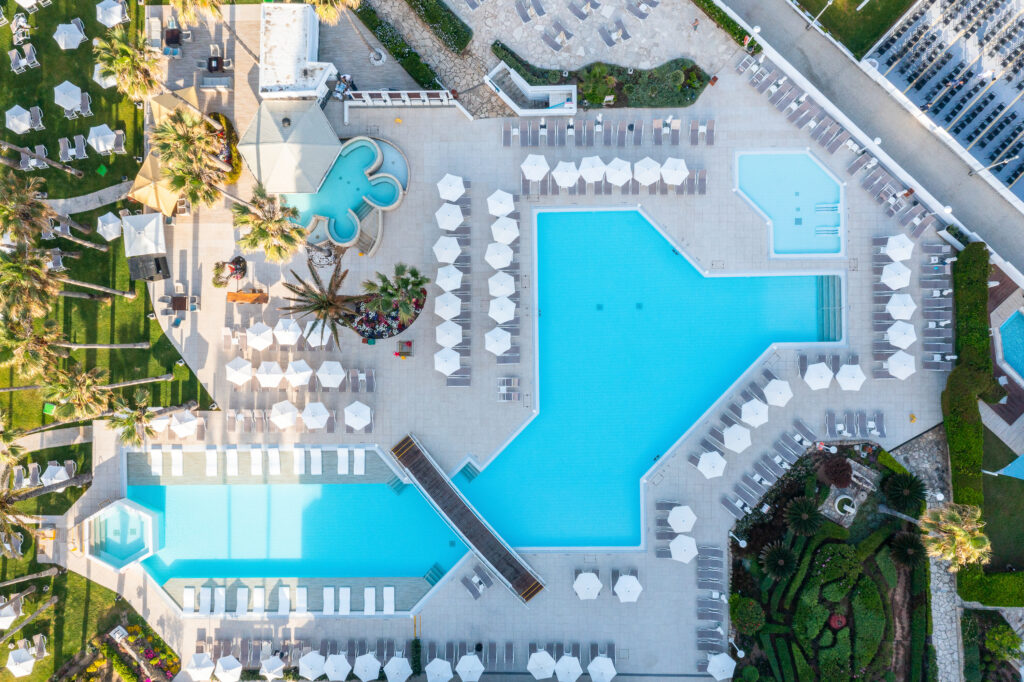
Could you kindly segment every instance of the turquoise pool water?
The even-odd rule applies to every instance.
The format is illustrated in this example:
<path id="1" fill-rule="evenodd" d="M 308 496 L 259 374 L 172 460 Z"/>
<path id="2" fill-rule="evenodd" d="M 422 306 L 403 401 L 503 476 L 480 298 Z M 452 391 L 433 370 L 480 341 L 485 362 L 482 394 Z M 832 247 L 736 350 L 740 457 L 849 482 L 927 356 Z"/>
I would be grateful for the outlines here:
<path id="1" fill-rule="evenodd" d="M 122 503 L 115 503 L 95 515 L 89 522 L 90 553 L 118 570 L 150 550 L 147 543 L 151 537 L 151 519 L 144 514 Z"/>
<path id="2" fill-rule="evenodd" d="M 1003 355 L 1007 363 L 1020 375 L 1024 378 L 1024 314 L 1017 310 L 1000 326 L 1000 337 Z"/>
<path id="3" fill-rule="evenodd" d="M 142 564 L 157 581 L 180 578 L 423 576 L 437 563 L 447 572 L 467 549 L 411 485 L 398 494 L 385 484 L 271 485 L 218 485 L 128 486 L 128 498 L 156 512 L 161 521 L 160 550 Z"/>
<path id="4" fill-rule="evenodd" d="M 300 214 L 300 223 L 306 226 L 315 214 L 334 219 L 329 230 L 331 238 L 338 243 L 348 242 L 356 235 L 358 224 L 349 211 L 359 215 L 373 205 L 385 208 L 392 206 L 400 199 L 401 187 L 394 179 L 384 176 L 367 176 L 366 172 L 378 162 L 378 154 L 392 168 L 399 166 L 405 167 L 404 174 L 407 180 L 408 172 L 404 158 L 395 150 L 379 153 L 377 144 L 369 140 L 357 138 L 346 143 L 317 193 L 313 194 L 290 194 L 284 195 L 288 204 L 297 208 Z M 383 168 L 379 172 L 389 172 Z"/>
<path id="5" fill-rule="evenodd" d="M 540 355 L 540 413 L 483 472 L 471 480 L 461 473 L 456 482 L 482 515 L 515 547 L 576 546 L 635 546 L 641 542 L 640 478 L 772 342 L 811 342 L 819 339 L 819 279 L 813 276 L 704 278 L 637 212 L 541 212 L 537 230 Z"/>
<path id="6" fill-rule="evenodd" d="M 743 153 L 738 155 L 738 185 L 741 192 L 771 221 L 773 253 L 781 255 L 810 254 L 838 254 L 842 249 L 841 190 L 839 183 L 807 152 L 787 153 Z"/>

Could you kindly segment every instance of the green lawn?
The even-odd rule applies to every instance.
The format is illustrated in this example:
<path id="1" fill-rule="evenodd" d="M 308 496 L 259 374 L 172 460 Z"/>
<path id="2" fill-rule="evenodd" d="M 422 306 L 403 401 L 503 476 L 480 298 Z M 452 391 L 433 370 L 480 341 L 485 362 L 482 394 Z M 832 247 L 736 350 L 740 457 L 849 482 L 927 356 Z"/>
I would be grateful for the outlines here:
<path id="1" fill-rule="evenodd" d="M 858 12 L 857 8 L 864 0 L 835 0 L 819 19 L 821 26 L 846 47 L 859 59 L 863 57 L 868 49 L 877 42 L 896 21 L 914 4 L 914 0 L 869 0 L 864 8 Z M 827 0 L 797 0 L 798 4 L 815 16 L 826 6 Z"/>
<path id="2" fill-rule="evenodd" d="M 998 571 L 1004 571 L 1009 563 L 1019 570 L 1024 569 L 1024 524 L 1020 523 L 1024 516 L 1024 481 L 1013 477 L 983 475 L 984 495 L 984 515 L 986 522 L 986 531 L 992 543 L 993 555 L 989 568 Z M 1017 455 L 989 430 L 985 428 L 983 468 L 987 471 L 997 471 L 1016 459 Z"/>
<path id="3" fill-rule="evenodd" d="M 56 461 L 62 464 L 67 460 L 75 460 L 79 472 L 91 471 L 91 459 L 92 445 L 88 443 L 39 450 L 29 453 L 23 458 L 22 463 L 27 468 L 28 464 L 34 462 L 39 464 L 42 471 L 45 471 L 48 461 Z M 82 488 L 72 487 L 59 492 L 40 496 L 17 503 L 17 509 L 25 513 L 35 515 L 59 515 L 67 511 L 71 506 L 84 492 Z"/>

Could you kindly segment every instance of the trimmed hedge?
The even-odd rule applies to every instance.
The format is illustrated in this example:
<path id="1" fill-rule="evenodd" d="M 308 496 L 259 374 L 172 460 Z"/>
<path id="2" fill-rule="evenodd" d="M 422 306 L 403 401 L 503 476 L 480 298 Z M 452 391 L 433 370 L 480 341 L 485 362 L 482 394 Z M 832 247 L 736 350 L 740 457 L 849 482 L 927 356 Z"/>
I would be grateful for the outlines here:
<path id="1" fill-rule="evenodd" d="M 354 11 L 360 19 L 383 45 L 393 57 L 420 86 L 426 89 L 436 89 L 442 86 L 435 73 L 406 42 L 400 33 L 393 25 L 381 18 L 369 4 L 363 3 Z"/>
<path id="2" fill-rule="evenodd" d="M 781 676 L 780 668 L 772 642 L 771 637 L 768 633 L 762 632 L 759 636 L 763 649 L 769 661 L 773 675 L 776 680 L 786 679 Z"/>
<path id="3" fill-rule="evenodd" d="M 816 677 L 814 671 L 806 660 L 800 647 L 794 642 L 792 645 L 792 653 L 795 665 L 796 675 L 798 682 L 815 682 Z"/>
<path id="4" fill-rule="evenodd" d="M 967 364 L 992 374 L 993 365 L 990 347 L 988 304 L 988 282 L 990 274 L 989 251 L 983 242 L 974 242 L 958 253 L 953 268 L 954 302 L 956 313 L 954 322 L 956 351 L 959 357 L 958 364 Z"/>
<path id="5" fill-rule="evenodd" d="M 889 589 L 895 589 L 898 581 L 898 570 L 892 558 L 888 547 L 883 547 L 875 557 L 875 562 Z"/>
<path id="6" fill-rule="evenodd" d="M 874 658 L 885 635 L 886 625 L 886 618 L 881 595 L 875 581 L 864 575 L 858 583 L 853 593 L 851 601 L 854 633 L 854 670 L 858 671 L 868 667 Z"/>
<path id="7" fill-rule="evenodd" d="M 851 679 L 850 662 L 851 651 L 850 638 L 850 628 L 846 627 L 836 632 L 836 642 L 832 647 L 819 650 L 818 659 L 821 680 L 846 680 Z"/>
<path id="8" fill-rule="evenodd" d="M 713 21 L 721 28 L 729 34 L 736 42 L 742 46 L 745 38 L 749 35 L 744 28 L 735 21 L 712 0 L 693 0 L 693 4 L 699 8 Z M 754 54 L 758 54 L 761 50 L 761 46 L 755 41 L 751 40 L 748 46 L 748 50 Z"/>
<path id="9" fill-rule="evenodd" d="M 887 451 L 881 450 L 877 456 L 877 460 L 879 464 L 887 468 L 895 473 L 904 474 L 911 473 Z"/>
<path id="10" fill-rule="evenodd" d="M 1017 607 L 1024 606 L 1024 572 L 1002 573 L 985 574 L 980 566 L 970 565 L 962 568 L 957 574 L 958 592 L 965 601 L 975 601 L 992 606 Z"/>
<path id="11" fill-rule="evenodd" d="M 441 0 L 406 0 L 407 3 L 422 20 L 426 23 L 445 46 L 457 53 L 462 53 L 471 41 L 473 36 L 473 30 L 463 21 Z"/>
<path id="12" fill-rule="evenodd" d="M 788 642 L 782 638 L 777 639 L 777 656 L 780 664 L 780 668 L 783 675 L 781 679 L 786 680 L 792 680 L 796 679 L 793 668 L 792 662 L 790 656 L 790 648 Z"/>
<path id="13" fill-rule="evenodd" d="M 924 662 L 927 631 L 927 604 L 922 603 L 915 608 L 911 618 L 910 675 L 911 682 L 922 682 L 924 673 Z"/>

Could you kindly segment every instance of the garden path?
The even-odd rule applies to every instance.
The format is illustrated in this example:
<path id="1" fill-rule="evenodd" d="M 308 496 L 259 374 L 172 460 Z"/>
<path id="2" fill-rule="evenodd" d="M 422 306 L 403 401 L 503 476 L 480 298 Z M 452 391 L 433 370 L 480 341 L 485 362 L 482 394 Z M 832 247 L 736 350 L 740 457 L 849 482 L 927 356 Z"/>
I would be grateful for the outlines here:
<path id="1" fill-rule="evenodd" d="M 28 435 L 18 439 L 18 444 L 30 452 L 38 450 L 90 442 L 92 441 L 92 424 L 83 426 L 55 429 Z"/>
<path id="2" fill-rule="evenodd" d="M 117 201 L 125 197 L 132 185 L 132 181 L 128 180 L 92 193 L 71 198 L 47 200 L 46 203 L 58 213 L 62 215 L 70 215 L 93 210 Z"/>

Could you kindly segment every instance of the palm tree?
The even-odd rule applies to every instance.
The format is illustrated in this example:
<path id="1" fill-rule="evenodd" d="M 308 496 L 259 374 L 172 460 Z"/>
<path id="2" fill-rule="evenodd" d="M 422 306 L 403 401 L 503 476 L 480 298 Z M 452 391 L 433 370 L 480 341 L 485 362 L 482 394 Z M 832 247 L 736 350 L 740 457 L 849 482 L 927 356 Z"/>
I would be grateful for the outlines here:
<path id="1" fill-rule="evenodd" d="M 882 482 L 882 490 L 889 505 L 899 511 L 910 514 L 918 514 L 925 499 L 926 489 L 924 483 L 916 476 L 910 473 L 893 473 Z"/>
<path id="2" fill-rule="evenodd" d="M 824 518 L 815 499 L 807 497 L 797 497 L 790 501 L 785 510 L 785 516 L 786 522 L 796 535 L 811 536 L 818 532 L 824 522 Z"/>
<path id="3" fill-rule="evenodd" d="M 7 411 L 0 409 L 0 443 L 0 471 L 12 466 L 18 462 L 25 454 L 25 449 L 16 442 L 24 435 L 22 430 L 10 427 Z"/>
<path id="4" fill-rule="evenodd" d="M 358 314 L 357 303 L 364 301 L 365 297 L 340 294 L 340 289 L 348 274 L 348 270 L 342 270 L 340 262 L 335 265 L 329 283 L 325 286 L 316 269 L 311 270 L 312 283 L 305 281 L 292 269 L 291 273 L 298 283 L 285 282 L 284 286 L 294 295 L 284 297 L 293 304 L 279 308 L 283 313 L 298 314 L 299 318 L 311 316 L 323 324 L 330 332 L 337 346 L 339 328 L 346 325 Z"/>
<path id="5" fill-rule="evenodd" d="M 761 566 L 765 573 L 776 580 L 784 579 L 792 574 L 796 568 L 796 558 L 793 552 L 780 541 L 766 545 L 760 552 L 759 557 Z"/>
<path id="6" fill-rule="evenodd" d="M 180 22 L 186 25 L 192 25 L 198 23 L 200 15 L 208 17 L 221 23 L 224 27 L 252 58 L 258 67 L 260 63 L 259 56 L 253 52 L 245 42 L 240 39 L 230 22 L 224 20 L 221 10 L 221 0 L 171 0 L 171 5 L 178 13 Z"/>
<path id="7" fill-rule="evenodd" d="M 415 300 L 425 296 L 423 289 L 430 280 L 419 273 L 415 267 L 410 267 L 402 263 L 396 263 L 394 270 L 394 278 L 390 279 L 384 273 L 377 273 L 377 280 L 368 280 L 363 283 L 363 289 L 368 295 L 365 305 L 368 310 L 384 314 L 388 314 L 397 311 L 400 322 L 406 325 L 416 318 L 416 312 Z"/>
<path id="8" fill-rule="evenodd" d="M 246 203 L 224 191 L 220 186 L 231 166 L 220 159 L 218 155 L 224 144 L 222 138 L 194 113 L 188 110 L 176 109 L 151 132 L 150 139 L 153 149 L 160 158 L 163 175 L 168 179 L 171 187 L 185 195 L 192 204 L 211 206 L 222 194 L 237 203 Z"/>
<path id="9" fill-rule="evenodd" d="M 986 564 L 991 558 L 991 543 L 983 531 L 985 523 L 981 518 L 981 509 L 975 506 L 952 503 L 927 510 L 920 518 L 920 527 L 924 535 L 922 539 L 927 555 L 949 562 L 949 572 L 956 572 L 962 567 L 968 564 Z"/>
<path id="10" fill-rule="evenodd" d="M 902 532 L 896 534 L 890 542 L 890 546 L 891 554 L 894 560 L 906 566 L 913 566 L 922 562 L 926 556 L 925 549 L 922 543 L 920 533 L 916 532 Z"/>
<path id="11" fill-rule="evenodd" d="M 268 262 L 282 262 L 291 258 L 300 245 L 306 233 L 305 229 L 295 222 L 300 217 L 296 207 L 288 206 L 281 198 L 269 196 L 261 183 L 254 188 L 251 205 L 237 204 L 232 205 L 235 226 L 248 231 L 238 239 L 239 246 L 245 251 L 263 251 Z"/>
<path id="12" fill-rule="evenodd" d="M 149 409 L 150 396 L 148 391 L 140 388 L 134 392 L 133 405 L 121 402 L 118 410 L 110 419 L 111 426 L 118 432 L 120 441 L 126 445 L 141 446 L 145 439 L 153 437 L 156 433 L 152 426 L 154 412 Z"/>
<path id="13" fill-rule="evenodd" d="M 0 234 L 18 243 L 30 243 L 49 226 L 50 220 L 56 218 L 57 214 L 49 205 L 37 198 L 44 185 L 43 179 L 37 176 L 19 175 L 10 171 L 5 171 L 0 176 Z"/>
<path id="14" fill-rule="evenodd" d="M 37 330 L 28 322 L 21 324 L 14 322 L 0 325 L 0 365 L 13 367 L 18 375 L 24 378 L 44 376 L 58 366 L 61 359 L 68 357 L 69 349 L 57 345 L 63 336 L 55 320 L 46 320 Z"/>
<path id="15" fill-rule="evenodd" d="M 9 321 L 17 320 L 21 321 L 44 317 L 49 314 L 54 298 L 60 292 L 61 283 L 48 269 L 44 258 L 24 245 L 20 245 L 13 250 L 0 250 L 0 306 Z"/>
<path id="16" fill-rule="evenodd" d="M 44 390 L 45 399 L 56 403 L 55 417 L 80 420 L 93 418 L 109 409 L 112 395 L 107 391 L 100 390 L 107 377 L 106 369 L 95 367 L 86 371 L 76 364 L 66 370 L 59 370 L 49 385 Z"/>

